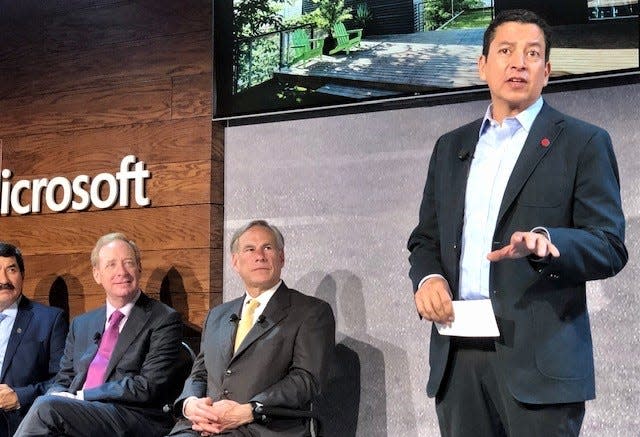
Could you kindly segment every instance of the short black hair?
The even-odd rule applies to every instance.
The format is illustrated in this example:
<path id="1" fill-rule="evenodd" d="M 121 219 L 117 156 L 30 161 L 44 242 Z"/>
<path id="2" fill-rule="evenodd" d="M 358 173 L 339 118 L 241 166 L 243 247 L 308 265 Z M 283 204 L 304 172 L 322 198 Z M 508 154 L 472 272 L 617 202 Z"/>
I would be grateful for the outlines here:
<path id="1" fill-rule="evenodd" d="M 489 47 L 495 36 L 497 27 L 508 22 L 515 22 L 525 24 L 535 24 L 542 30 L 545 42 L 545 61 L 548 61 L 552 44 L 552 40 L 551 29 L 548 23 L 544 19 L 534 12 L 524 9 L 513 9 L 500 12 L 491 22 L 484 33 L 482 54 L 487 58 L 489 51 Z"/>
<path id="2" fill-rule="evenodd" d="M 24 277 L 24 263 L 22 255 L 20 250 L 15 246 L 9 243 L 4 242 L 0 242 L 0 257 L 15 257 L 19 270 Z"/>

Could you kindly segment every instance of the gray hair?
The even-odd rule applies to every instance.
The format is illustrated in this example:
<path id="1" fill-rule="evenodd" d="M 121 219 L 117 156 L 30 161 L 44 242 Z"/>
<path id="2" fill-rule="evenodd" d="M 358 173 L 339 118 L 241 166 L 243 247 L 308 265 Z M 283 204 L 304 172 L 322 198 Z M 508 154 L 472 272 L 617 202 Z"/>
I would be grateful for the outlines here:
<path id="1" fill-rule="evenodd" d="M 247 231 L 252 228 L 258 226 L 263 227 L 269 230 L 273 235 L 275 237 L 277 249 L 282 251 L 284 248 L 284 239 L 282 234 L 279 229 L 275 226 L 270 224 L 265 220 L 254 220 L 235 231 L 232 237 L 230 245 L 230 249 L 231 253 L 237 252 L 238 248 L 238 241 L 241 236 Z"/>
<path id="2" fill-rule="evenodd" d="M 125 234 L 117 232 L 104 235 L 97 240 L 96 244 L 91 253 L 91 263 L 93 267 L 97 267 L 99 262 L 99 253 L 102 247 L 114 241 L 121 241 L 127 244 L 133 251 L 136 263 L 140 269 L 141 263 L 141 256 L 140 251 L 134 241 L 128 239 Z"/>

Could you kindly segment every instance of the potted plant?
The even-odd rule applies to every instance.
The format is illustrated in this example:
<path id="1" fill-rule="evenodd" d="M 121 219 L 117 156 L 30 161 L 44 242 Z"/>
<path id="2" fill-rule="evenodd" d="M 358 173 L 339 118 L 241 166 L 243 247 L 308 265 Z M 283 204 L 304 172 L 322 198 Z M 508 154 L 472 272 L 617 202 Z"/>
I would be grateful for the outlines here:
<path id="1" fill-rule="evenodd" d="M 353 17 L 354 22 L 361 28 L 365 30 L 367 25 L 373 18 L 373 13 L 366 2 L 361 3 L 357 4 L 355 12 L 355 17 Z"/>

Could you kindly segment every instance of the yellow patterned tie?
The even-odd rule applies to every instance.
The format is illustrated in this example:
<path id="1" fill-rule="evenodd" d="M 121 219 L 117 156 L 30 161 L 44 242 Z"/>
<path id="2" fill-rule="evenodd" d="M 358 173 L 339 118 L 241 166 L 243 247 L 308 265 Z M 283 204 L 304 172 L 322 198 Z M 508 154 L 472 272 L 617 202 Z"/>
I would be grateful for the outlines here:
<path id="1" fill-rule="evenodd" d="M 236 334 L 235 340 L 234 353 L 237 351 L 240 345 L 248 333 L 251 329 L 253 325 L 254 314 L 256 309 L 261 303 L 255 299 L 251 299 L 248 303 L 243 310 L 242 316 L 239 322 Z"/>

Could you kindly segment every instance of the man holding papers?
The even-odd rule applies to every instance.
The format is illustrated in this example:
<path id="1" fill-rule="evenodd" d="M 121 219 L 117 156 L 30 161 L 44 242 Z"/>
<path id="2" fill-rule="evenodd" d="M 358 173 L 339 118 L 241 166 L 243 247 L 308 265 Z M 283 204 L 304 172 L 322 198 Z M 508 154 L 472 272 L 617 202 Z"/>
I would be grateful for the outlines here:
<path id="1" fill-rule="evenodd" d="M 609 135 L 602 129 L 563 114 L 550 107 L 540 96 L 552 69 L 549 62 L 550 36 L 547 24 L 530 11 L 517 10 L 500 13 L 485 31 L 483 50 L 478 62 L 480 77 L 487 82 L 492 99 L 484 117 L 440 137 L 432 153 L 418 223 L 408 242 L 416 307 L 421 317 L 439 324 L 441 333 L 433 326 L 430 344 L 430 373 L 426 394 L 436 398 L 436 410 L 442 436 L 578 436 L 582 422 L 585 401 L 595 397 L 593 354 L 585 290 L 586 281 L 614 276 L 627 262 L 618 170 Z M 481 332 L 493 318 L 499 332 Z M 485 304 L 467 309 L 466 301 L 486 300 Z"/>

